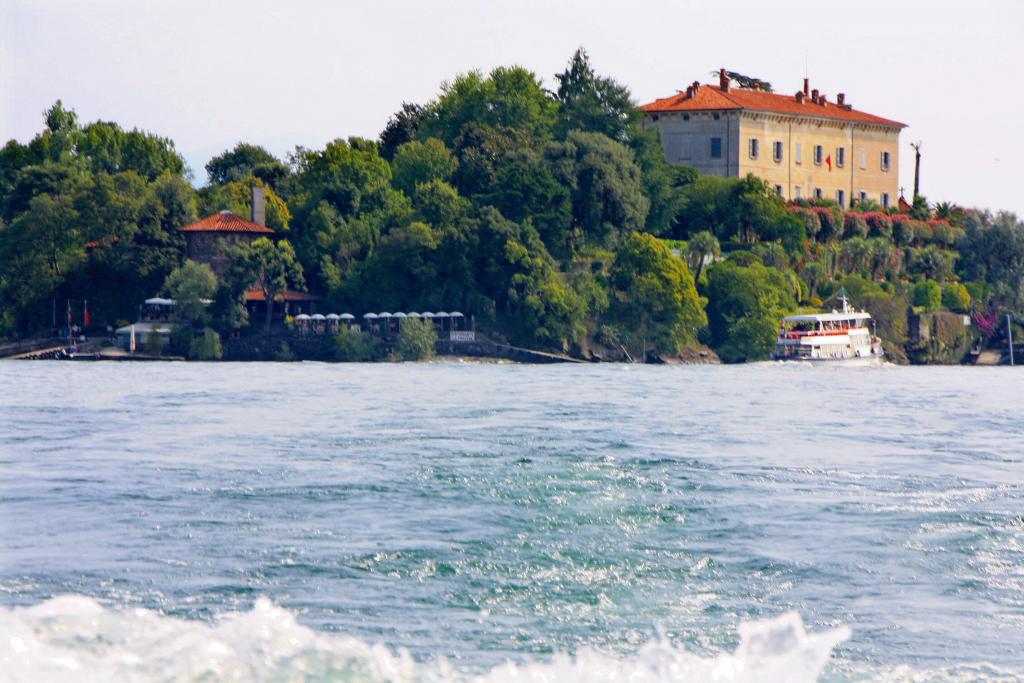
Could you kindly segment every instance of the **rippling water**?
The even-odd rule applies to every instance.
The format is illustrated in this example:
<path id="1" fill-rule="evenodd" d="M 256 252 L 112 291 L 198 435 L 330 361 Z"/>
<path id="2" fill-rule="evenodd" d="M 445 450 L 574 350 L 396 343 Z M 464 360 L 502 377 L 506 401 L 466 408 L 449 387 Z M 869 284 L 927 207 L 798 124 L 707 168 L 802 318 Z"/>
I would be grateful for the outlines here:
<path id="1" fill-rule="evenodd" d="M 770 680 L 834 680 L 1017 680 L 1024 672 L 1024 376 L 1008 369 L 887 367 L 861 370 L 767 364 L 729 367 L 529 366 L 444 363 L 398 365 L 46 363 L 0 363 L 0 678 L 89 680 L 144 676 L 391 680 Z"/>

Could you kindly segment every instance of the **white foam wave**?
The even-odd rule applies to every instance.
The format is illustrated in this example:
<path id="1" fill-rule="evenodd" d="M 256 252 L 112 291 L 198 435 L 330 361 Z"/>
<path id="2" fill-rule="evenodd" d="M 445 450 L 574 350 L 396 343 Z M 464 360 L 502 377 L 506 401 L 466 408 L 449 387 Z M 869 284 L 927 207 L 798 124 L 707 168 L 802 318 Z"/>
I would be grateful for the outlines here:
<path id="1" fill-rule="evenodd" d="M 744 622 L 739 625 L 740 644 L 735 652 L 709 657 L 688 653 L 663 640 L 654 640 L 629 657 L 615 657 L 592 650 L 519 664 L 509 662 L 482 674 L 457 672 L 444 660 L 420 664 L 407 653 L 353 638 L 317 632 L 298 623 L 293 613 L 260 598 L 251 611 L 227 615 L 212 624 L 169 617 L 144 609 L 112 610 L 85 596 L 61 596 L 28 608 L 0 609 L 0 670 L 5 681 L 195 681 L 204 680 L 253 681 L 332 680 L 365 683 L 435 683 L 458 680 L 466 683 L 549 682 L 587 682 L 674 683 L 696 681 L 750 682 L 757 681 L 815 681 L 825 666 L 834 647 L 850 636 L 847 627 L 811 634 L 795 612 L 769 620 Z"/>

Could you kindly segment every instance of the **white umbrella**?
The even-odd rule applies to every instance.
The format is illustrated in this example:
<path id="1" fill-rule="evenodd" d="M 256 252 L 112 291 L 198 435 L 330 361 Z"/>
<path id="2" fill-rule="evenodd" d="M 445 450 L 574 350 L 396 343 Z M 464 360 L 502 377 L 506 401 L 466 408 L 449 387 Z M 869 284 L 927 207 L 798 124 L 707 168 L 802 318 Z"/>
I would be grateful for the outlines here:
<path id="1" fill-rule="evenodd" d="M 365 319 L 377 319 L 379 316 L 375 313 L 370 312 L 363 315 L 364 320 Z"/>
<path id="2" fill-rule="evenodd" d="M 333 313 L 331 313 L 326 315 L 326 319 L 330 321 L 336 321 L 340 319 L 340 315 Z"/>
<path id="3" fill-rule="evenodd" d="M 416 312 L 410 312 L 407 317 L 414 318 L 420 318 L 422 317 L 420 313 Z"/>
<path id="4" fill-rule="evenodd" d="M 441 311 L 435 314 L 435 317 L 443 318 L 444 317 L 449 317 L 449 313 Z"/>
<path id="5" fill-rule="evenodd" d="M 295 317 L 296 322 L 297 321 L 306 321 L 311 319 L 309 315 L 305 314 L 300 314 Z"/>
<path id="6" fill-rule="evenodd" d="M 379 319 L 380 318 L 390 318 L 394 316 L 389 312 L 382 312 L 378 314 Z"/>
<path id="7" fill-rule="evenodd" d="M 460 312 L 456 311 L 449 313 L 449 317 L 456 318 L 460 318 L 465 316 Z"/>
<path id="8" fill-rule="evenodd" d="M 351 320 L 355 319 L 355 316 L 349 313 L 344 313 L 339 316 L 340 319 L 345 320 Z"/>
<path id="9" fill-rule="evenodd" d="M 431 312 L 425 312 L 421 314 L 423 318 L 434 318 L 435 314 Z"/>
<path id="10" fill-rule="evenodd" d="M 327 319 L 324 315 L 318 313 L 311 316 L 310 318 L 313 320 L 322 321 Z"/>
<path id="11" fill-rule="evenodd" d="M 394 318 L 404 318 L 402 319 L 409 317 L 403 312 L 398 312 L 394 314 L 393 315 Z"/>

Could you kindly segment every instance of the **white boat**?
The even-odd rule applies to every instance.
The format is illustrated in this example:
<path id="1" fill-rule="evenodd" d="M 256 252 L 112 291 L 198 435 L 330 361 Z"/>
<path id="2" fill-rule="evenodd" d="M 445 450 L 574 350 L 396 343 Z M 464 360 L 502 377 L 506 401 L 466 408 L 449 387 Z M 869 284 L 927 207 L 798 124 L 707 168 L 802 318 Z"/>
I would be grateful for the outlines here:
<path id="1" fill-rule="evenodd" d="M 773 356 L 776 360 L 833 363 L 848 365 L 870 365 L 880 363 L 884 354 L 880 340 L 868 327 L 872 317 L 866 311 L 856 311 L 850 307 L 844 291 L 840 297 L 842 311 L 834 310 L 828 313 L 788 316 L 783 319 Z"/>

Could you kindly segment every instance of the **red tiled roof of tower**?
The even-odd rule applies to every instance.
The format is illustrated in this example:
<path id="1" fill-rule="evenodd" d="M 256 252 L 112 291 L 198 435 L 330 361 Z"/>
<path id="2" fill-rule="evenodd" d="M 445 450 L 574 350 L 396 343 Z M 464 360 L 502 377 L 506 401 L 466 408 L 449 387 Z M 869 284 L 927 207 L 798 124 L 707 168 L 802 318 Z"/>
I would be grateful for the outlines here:
<path id="1" fill-rule="evenodd" d="M 179 228 L 179 232 L 213 232 L 274 234 L 275 230 L 245 219 L 227 210 L 223 210 L 189 225 Z"/>
<path id="2" fill-rule="evenodd" d="M 726 110 L 749 110 L 799 115 L 881 125 L 906 127 L 902 123 L 853 109 L 847 105 L 821 99 L 816 102 L 810 97 L 801 97 L 768 92 L 761 90 L 731 87 L 726 92 L 720 86 L 702 85 L 690 90 L 691 94 L 684 92 L 646 104 L 640 107 L 644 112 L 651 113 Z"/>

